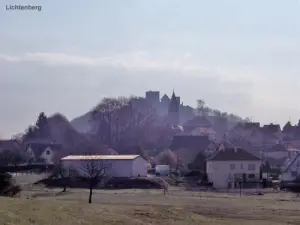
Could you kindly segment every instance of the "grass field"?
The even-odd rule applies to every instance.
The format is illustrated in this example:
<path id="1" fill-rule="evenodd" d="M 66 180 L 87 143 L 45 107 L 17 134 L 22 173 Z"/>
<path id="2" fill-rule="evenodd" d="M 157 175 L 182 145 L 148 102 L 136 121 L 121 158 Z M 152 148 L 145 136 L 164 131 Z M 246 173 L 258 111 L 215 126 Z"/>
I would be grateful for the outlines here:
<path id="1" fill-rule="evenodd" d="M 163 195 L 163 191 L 159 190 L 97 190 L 94 192 L 92 205 L 87 203 L 88 197 L 88 190 L 75 189 L 69 190 L 65 193 L 60 193 L 61 189 L 45 189 L 41 187 L 30 186 L 28 190 L 24 190 L 19 198 L 0 198 L 0 224 L 9 225 L 48 225 L 52 224 L 75 225 L 81 224 L 86 225 L 99 225 L 126 224 L 130 225 L 143 224 L 149 224 L 192 225 L 196 224 L 207 225 L 218 225 L 222 224 L 229 225 L 269 225 L 300 224 L 300 217 L 299 213 L 300 203 L 300 199 L 296 198 L 294 194 L 281 193 L 279 194 L 268 194 L 261 196 L 241 196 L 232 194 L 205 192 L 197 193 L 184 191 L 176 189 L 170 190 L 169 195 Z"/>
<path id="2" fill-rule="evenodd" d="M 300 217 L 299 213 L 300 201 L 296 200 L 290 196 L 282 196 L 275 199 L 273 195 L 267 196 L 246 196 L 242 197 L 223 194 L 204 193 L 199 195 L 177 194 L 163 196 L 162 192 L 156 191 L 95 191 L 92 204 L 87 204 L 87 200 L 88 194 L 87 190 L 70 190 L 64 194 L 59 194 L 59 190 L 41 190 L 40 191 L 34 190 L 30 198 L 24 194 L 19 198 L 0 198 L 0 224 L 29 225 L 36 224 L 40 225 L 57 224 L 71 225 L 84 224 L 94 225 L 105 224 L 126 224 L 130 225 L 141 224 L 166 224 L 175 225 L 196 224 L 213 225 L 217 224 L 240 225 L 267 225 L 300 224 Z"/>

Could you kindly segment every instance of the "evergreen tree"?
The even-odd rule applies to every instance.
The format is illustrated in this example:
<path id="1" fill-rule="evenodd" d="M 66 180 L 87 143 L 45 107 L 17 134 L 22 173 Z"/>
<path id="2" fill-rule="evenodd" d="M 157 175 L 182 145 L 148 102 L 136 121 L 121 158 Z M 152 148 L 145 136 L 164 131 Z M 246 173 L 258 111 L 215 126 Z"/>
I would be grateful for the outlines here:
<path id="1" fill-rule="evenodd" d="M 36 124 L 36 127 L 40 130 L 46 129 L 45 128 L 47 125 L 47 118 L 44 112 L 41 112 L 38 117 Z"/>
<path id="2" fill-rule="evenodd" d="M 38 137 L 43 138 L 49 138 L 50 136 L 50 129 L 49 127 L 47 118 L 44 112 L 41 112 L 38 117 L 36 124 L 37 132 Z"/>
<path id="3" fill-rule="evenodd" d="M 37 135 L 37 131 L 36 127 L 32 126 L 29 126 L 27 130 L 26 130 L 24 135 L 23 138 L 24 139 L 32 139 L 36 137 Z"/>

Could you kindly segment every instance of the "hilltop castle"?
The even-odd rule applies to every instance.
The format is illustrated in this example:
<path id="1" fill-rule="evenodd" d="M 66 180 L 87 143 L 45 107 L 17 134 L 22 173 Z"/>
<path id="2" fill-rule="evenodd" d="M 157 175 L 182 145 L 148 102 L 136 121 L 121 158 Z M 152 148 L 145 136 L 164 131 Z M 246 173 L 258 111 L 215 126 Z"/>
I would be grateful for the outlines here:
<path id="1" fill-rule="evenodd" d="M 192 107 L 183 105 L 183 102 L 180 103 L 180 97 L 175 95 L 174 89 L 171 98 L 168 97 L 168 95 L 164 94 L 162 98 L 160 100 L 160 92 L 158 91 L 150 91 L 146 92 L 145 100 L 150 103 L 155 108 L 158 115 L 162 117 L 165 117 L 165 122 L 173 126 L 181 124 L 190 119 L 194 117 L 194 110 Z"/>

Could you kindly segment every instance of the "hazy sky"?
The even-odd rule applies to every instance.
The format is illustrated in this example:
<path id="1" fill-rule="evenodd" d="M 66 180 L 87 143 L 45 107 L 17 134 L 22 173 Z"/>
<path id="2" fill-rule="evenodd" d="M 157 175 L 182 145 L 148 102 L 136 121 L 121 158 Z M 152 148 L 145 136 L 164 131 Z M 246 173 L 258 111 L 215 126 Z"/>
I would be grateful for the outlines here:
<path id="1" fill-rule="evenodd" d="M 164 93 L 171 94 L 173 87 L 185 104 L 195 105 L 196 98 L 203 98 L 208 106 L 237 114 L 243 117 L 248 116 L 263 123 L 276 122 L 283 123 L 290 118 L 295 123 L 300 117 L 299 97 L 300 93 L 300 5 L 298 0 L 138 0 L 64 0 L 15 1 L 11 0 L 1 0 L 0 23 L 0 101 L 0 136 L 4 137 L 23 131 L 29 124 L 34 123 L 39 112 L 43 111 L 48 115 L 59 111 L 70 119 L 86 112 L 100 101 L 103 96 L 144 95 L 145 90 L 161 90 L 161 97 Z M 5 11 L 5 4 L 20 4 L 42 5 L 42 11 Z"/>

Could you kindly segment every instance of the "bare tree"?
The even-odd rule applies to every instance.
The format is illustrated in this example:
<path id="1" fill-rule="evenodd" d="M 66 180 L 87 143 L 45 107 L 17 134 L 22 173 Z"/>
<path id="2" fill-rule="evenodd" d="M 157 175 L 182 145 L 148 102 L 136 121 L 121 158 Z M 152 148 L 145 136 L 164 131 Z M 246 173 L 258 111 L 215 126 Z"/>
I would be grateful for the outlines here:
<path id="1" fill-rule="evenodd" d="M 142 99 L 131 98 L 118 97 L 120 98 L 107 98 L 103 99 L 99 105 L 92 111 L 92 117 L 90 121 L 98 138 L 102 141 L 102 143 L 107 145 L 113 147 L 122 145 L 124 141 L 130 141 L 136 144 L 136 143 L 145 142 L 145 141 L 149 135 L 148 134 L 156 118 L 156 114 L 153 108 L 146 101 Z"/>
<path id="2" fill-rule="evenodd" d="M 167 149 L 157 155 L 155 158 L 155 160 L 157 164 L 168 165 L 172 168 L 175 168 L 180 165 L 180 164 L 179 160 L 177 163 L 178 158 L 171 150 Z"/>
<path id="3" fill-rule="evenodd" d="M 89 155 L 83 162 L 81 169 L 82 175 L 87 179 L 89 186 L 89 198 L 88 202 L 91 203 L 92 203 L 92 199 L 93 189 L 104 179 L 106 174 L 106 170 L 108 167 L 108 165 L 101 160 L 95 159 L 94 160 L 92 155 Z"/>
<path id="4" fill-rule="evenodd" d="M 104 98 L 92 111 L 92 117 L 90 121 L 94 131 L 104 144 L 111 146 L 116 138 L 114 134 L 116 133 L 117 128 L 119 128 L 120 119 L 118 114 L 117 112 L 122 108 L 126 106 L 128 106 L 129 101 L 130 100 L 123 97 L 118 97 L 120 98 Z"/>
<path id="5" fill-rule="evenodd" d="M 200 99 L 198 99 L 197 102 L 197 109 L 201 109 L 204 108 L 205 103 L 204 100 Z"/>
<path id="6" fill-rule="evenodd" d="M 205 103 L 204 100 L 198 99 L 197 102 L 197 108 L 196 109 L 198 114 L 200 115 L 202 112 L 204 108 Z"/>

